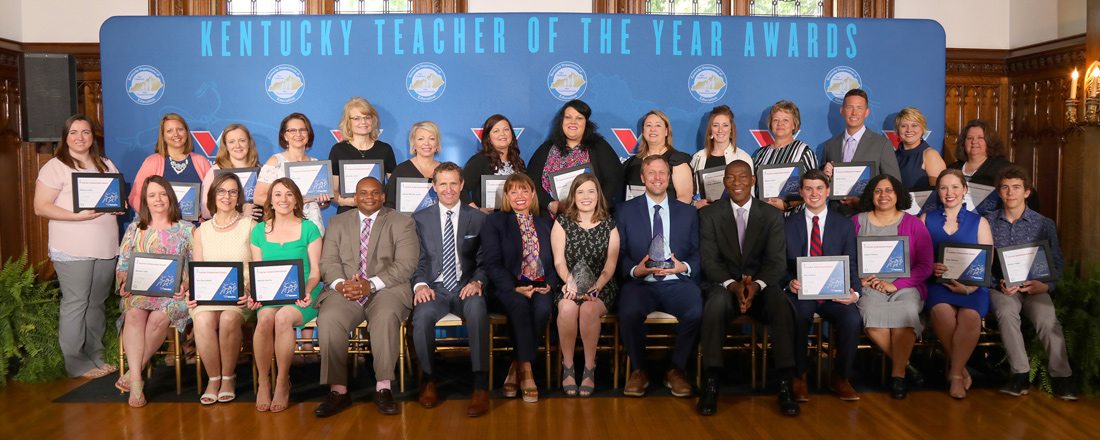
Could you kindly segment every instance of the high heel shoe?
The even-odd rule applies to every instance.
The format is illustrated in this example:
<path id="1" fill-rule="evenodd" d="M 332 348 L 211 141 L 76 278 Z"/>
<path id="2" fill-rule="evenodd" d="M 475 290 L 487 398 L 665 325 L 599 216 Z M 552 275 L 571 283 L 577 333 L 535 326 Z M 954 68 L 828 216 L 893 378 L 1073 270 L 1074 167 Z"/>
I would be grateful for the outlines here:
<path id="1" fill-rule="evenodd" d="M 129 407 L 138 408 L 143 407 L 147 405 L 147 401 L 143 393 L 144 381 L 133 381 L 129 383 L 130 396 L 128 400 Z M 140 398 L 135 400 L 135 396 L 140 396 Z"/>
<path id="2" fill-rule="evenodd" d="M 213 393 L 205 393 L 200 396 L 200 403 L 204 405 L 211 405 L 218 402 L 218 395 Z M 222 380 L 222 377 L 219 376 L 215 377 L 210 377 L 208 384 L 208 389 L 210 383 L 219 382 Z"/>
<path id="3" fill-rule="evenodd" d="M 949 395 L 953 398 L 958 399 L 962 399 L 966 397 L 966 392 L 964 384 L 959 384 L 964 386 L 962 392 L 955 392 L 954 389 L 955 381 L 964 381 L 966 377 L 962 376 L 949 376 L 951 390 L 950 388 Z"/>
<path id="4" fill-rule="evenodd" d="M 536 403 L 538 400 L 538 391 L 537 387 L 524 387 L 522 390 L 522 398 L 524 402 L 531 403 Z M 521 370 L 517 372 L 518 377 L 518 381 L 520 384 L 529 380 L 533 382 L 533 372 Z"/>
<path id="5" fill-rule="evenodd" d="M 269 410 L 271 398 L 270 391 L 270 376 L 266 377 L 261 377 L 256 381 L 258 382 L 256 402 L 256 410 L 260 412 L 265 412 Z M 261 393 L 260 391 L 265 383 L 269 389 L 267 393 Z M 266 397 L 267 402 L 261 403 L 261 396 Z"/>
<path id="6" fill-rule="evenodd" d="M 219 392 L 217 396 L 218 402 L 224 403 L 232 401 L 235 399 L 235 384 L 236 374 L 229 376 L 221 376 L 223 387 L 226 382 L 232 382 L 231 391 L 227 392 Z"/>
<path id="7" fill-rule="evenodd" d="M 971 388 L 973 381 L 973 380 L 971 375 L 967 374 L 964 378 L 964 387 L 967 391 Z"/>
<path id="8" fill-rule="evenodd" d="M 586 367 L 584 368 L 581 381 L 582 384 L 579 388 L 579 395 L 582 397 L 590 397 L 594 391 L 594 383 L 595 366 L 591 367 L 592 368 Z M 592 386 L 587 385 L 583 385 L 585 380 L 590 380 L 593 384 Z"/>
<path id="9" fill-rule="evenodd" d="M 288 408 L 289 396 L 289 390 L 291 386 L 289 376 L 283 378 L 278 378 L 276 382 L 276 395 L 278 392 L 279 384 L 285 381 L 287 389 L 287 396 L 285 400 L 280 404 L 276 403 L 273 396 L 270 408 L 270 412 L 275 413 L 282 412 Z"/>
<path id="10" fill-rule="evenodd" d="M 518 380 L 518 376 L 516 370 L 517 366 L 515 361 L 510 366 L 508 372 L 507 377 L 503 385 L 503 393 L 505 397 L 513 398 L 517 396 L 518 392 L 518 388 L 517 384 Z M 517 382 L 508 382 L 508 378 L 511 378 Z"/>
<path id="11" fill-rule="evenodd" d="M 562 388 L 565 395 L 572 397 L 577 395 L 578 387 L 575 371 L 575 366 L 566 366 L 563 362 L 562 367 L 563 379 Z M 571 379 L 573 379 L 574 384 L 565 384 L 565 380 Z"/>

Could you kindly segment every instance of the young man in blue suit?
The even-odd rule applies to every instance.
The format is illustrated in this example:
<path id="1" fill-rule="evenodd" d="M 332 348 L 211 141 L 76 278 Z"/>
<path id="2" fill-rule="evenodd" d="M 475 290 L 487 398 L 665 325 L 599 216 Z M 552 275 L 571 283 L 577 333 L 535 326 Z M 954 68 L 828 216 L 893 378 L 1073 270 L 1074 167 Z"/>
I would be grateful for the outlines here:
<path id="1" fill-rule="evenodd" d="M 799 192 L 805 204 L 804 212 L 791 214 L 785 220 L 785 233 L 787 245 L 787 269 L 782 284 L 787 290 L 797 312 L 795 322 L 795 345 L 796 374 L 793 384 L 794 398 L 802 403 L 810 400 L 806 380 L 808 334 L 816 313 L 829 322 L 836 332 L 837 355 L 828 385 L 842 400 L 851 401 L 859 400 L 859 396 L 849 383 L 862 324 L 861 316 L 855 303 L 859 297 L 854 287 L 861 286 L 858 273 L 855 225 L 850 219 L 827 207 L 830 191 L 830 180 L 821 170 L 810 170 L 800 177 Z M 797 258 L 816 256 L 845 256 L 849 257 L 849 281 L 851 287 L 848 298 L 823 301 L 813 300 L 799 300 L 797 295 L 802 287 L 797 277 Z"/>
<path id="2" fill-rule="evenodd" d="M 418 403 L 427 408 L 438 406 L 433 359 L 436 343 L 435 327 L 438 320 L 450 313 L 465 319 L 468 332 L 474 382 L 474 392 L 466 414 L 472 417 L 483 415 L 489 411 L 488 377 L 489 357 L 489 327 L 486 302 L 481 289 L 488 280 L 480 261 L 480 232 L 486 216 L 483 212 L 459 201 L 464 183 L 461 168 L 453 162 L 444 162 L 437 166 L 433 174 L 433 183 L 439 203 L 412 214 L 420 244 L 420 254 L 417 268 L 412 277 L 414 296 L 414 309 L 412 317 L 412 337 L 424 376 Z"/>
<path id="3" fill-rule="evenodd" d="M 671 172 L 667 161 L 659 155 L 645 157 L 642 164 L 642 180 L 646 188 L 645 195 L 619 204 L 614 215 L 620 234 L 619 266 L 624 283 L 621 290 L 619 308 L 620 327 L 624 343 L 634 369 L 630 374 L 624 389 L 624 395 L 641 397 L 649 383 L 645 367 L 646 316 L 653 311 L 662 311 L 677 317 L 676 329 L 677 337 L 672 356 L 672 368 L 667 374 L 664 382 L 678 398 L 691 396 L 692 388 L 685 378 L 684 371 L 696 340 L 702 314 L 702 300 L 697 281 L 700 264 L 698 225 L 696 208 L 668 197 L 666 192 Z M 664 245 L 650 256 L 650 246 L 659 235 Z M 654 260 L 667 261 L 669 268 L 647 267 L 646 263 Z"/>

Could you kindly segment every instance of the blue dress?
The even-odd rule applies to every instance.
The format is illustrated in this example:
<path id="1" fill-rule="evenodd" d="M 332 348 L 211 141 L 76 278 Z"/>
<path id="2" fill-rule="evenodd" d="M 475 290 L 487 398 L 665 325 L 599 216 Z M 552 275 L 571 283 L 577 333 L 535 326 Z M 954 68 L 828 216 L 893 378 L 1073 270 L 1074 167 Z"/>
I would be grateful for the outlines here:
<path id="1" fill-rule="evenodd" d="M 901 179 L 905 187 L 911 189 L 925 187 L 929 187 L 929 179 L 926 171 L 922 169 L 924 160 L 923 157 L 924 151 L 931 148 L 927 142 L 923 141 L 917 147 L 911 150 L 906 150 L 903 145 L 899 145 L 895 152 L 901 174 Z"/>
<path id="2" fill-rule="evenodd" d="M 978 231 L 982 217 L 976 213 L 968 211 L 964 203 L 960 212 L 958 230 L 953 234 L 947 234 L 944 230 L 945 220 L 945 212 L 942 207 L 926 213 L 926 224 L 932 240 L 934 248 L 938 251 L 940 242 L 951 242 L 977 244 Z M 969 295 L 958 294 L 950 291 L 947 287 L 935 282 L 935 276 L 929 278 L 927 299 L 925 304 L 926 310 L 930 310 L 934 306 L 941 303 L 946 303 L 975 310 L 984 318 L 989 309 L 989 299 L 988 288 L 980 287 L 973 293 Z"/>

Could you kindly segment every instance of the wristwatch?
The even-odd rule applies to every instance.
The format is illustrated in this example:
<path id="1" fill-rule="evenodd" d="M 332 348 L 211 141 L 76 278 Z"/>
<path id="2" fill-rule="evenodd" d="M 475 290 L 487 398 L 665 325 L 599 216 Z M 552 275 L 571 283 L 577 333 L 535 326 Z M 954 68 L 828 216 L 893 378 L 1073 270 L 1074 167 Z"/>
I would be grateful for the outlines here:
<path id="1" fill-rule="evenodd" d="M 368 282 L 370 286 L 370 294 L 372 294 L 372 295 L 377 292 L 377 288 L 373 282 L 374 281 L 368 280 Z"/>

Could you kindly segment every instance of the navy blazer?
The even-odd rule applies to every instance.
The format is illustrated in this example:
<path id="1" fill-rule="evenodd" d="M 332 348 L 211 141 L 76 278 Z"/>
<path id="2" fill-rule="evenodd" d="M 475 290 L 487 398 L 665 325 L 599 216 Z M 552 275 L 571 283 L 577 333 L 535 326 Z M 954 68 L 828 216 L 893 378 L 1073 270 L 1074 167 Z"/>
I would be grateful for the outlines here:
<path id="1" fill-rule="evenodd" d="M 725 197 L 700 210 L 701 224 L 700 228 L 705 277 L 708 283 L 720 284 L 727 280 L 738 282 L 746 275 L 763 282 L 769 286 L 776 286 L 781 280 L 785 271 L 784 258 L 786 243 L 783 234 L 783 212 L 773 206 L 755 198 L 750 199 L 751 209 L 748 216 L 743 246 L 745 250 L 740 249 L 732 203 L 730 197 Z"/>
<path id="2" fill-rule="evenodd" d="M 411 280 L 414 286 L 419 283 L 427 283 L 430 287 L 441 274 L 443 257 L 443 234 L 440 222 L 441 205 L 437 203 L 413 214 L 412 217 L 416 224 L 416 229 L 420 244 L 420 254 L 417 268 L 414 272 Z M 473 280 L 486 284 L 487 278 L 483 269 L 480 233 L 487 215 L 477 209 L 460 202 L 456 241 L 459 257 L 459 266 L 463 274 L 458 281 L 459 288 Z"/>
<path id="3" fill-rule="evenodd" d="M 646 196 L 642 195 L 618 205 L 614 214 L 620 236 L 619 259 L 620 274 L 625 283 L 642 282 L 642 278 L 634 279 L 631 273 L 632 269 L 647 256 L 652 238 L 651 214 L 647 210 Z M 692 206 L 678 201 L 669 197 L 669 232 L 668 243 L 671 251 L 677 259 L 690 266 L 691 277 L 684 274 L 676 274 L 680 279 L 698 283 L 702 269 L 699 248 L 699 230 L 697 210 Z"/>
<path id="4" fill-rule="evenodd" d="M 484 266 L 490 280 L 498 293 L 513 291 L 516 287 L 515 282 L 521 274 L 521 265 L 523 258 L 522 235 L 515 212 L 498 211 L 488 216 L 482 228 L 482 248 Z M 551 233 L 551 222 L 545 218 L 534 216 L 533 220 L 539 243 L 539 257 L 542 262 L 545 273 L 544 280 L 549 286 L 555 286 L 560 282 L 554 266 L 550 237 Z"/>
<path id="5" fill-rule="evenodd" d="M 839 256 L 848 255 L 850 262 L 849 266 L 850 286 L 853 290 L 861 286 L 858 267 L 855 223 L 835 210 L 829 209 L 822 231 L 822 256 Z M 797 277 L 797 258 L 809 256 L 807 228 L 809 221 L 802 210 L 787 217 L 784 226 L 787 245 L 787 270 L 784 275 L 782 288 L 786 289 L 790 281 Z"/>

